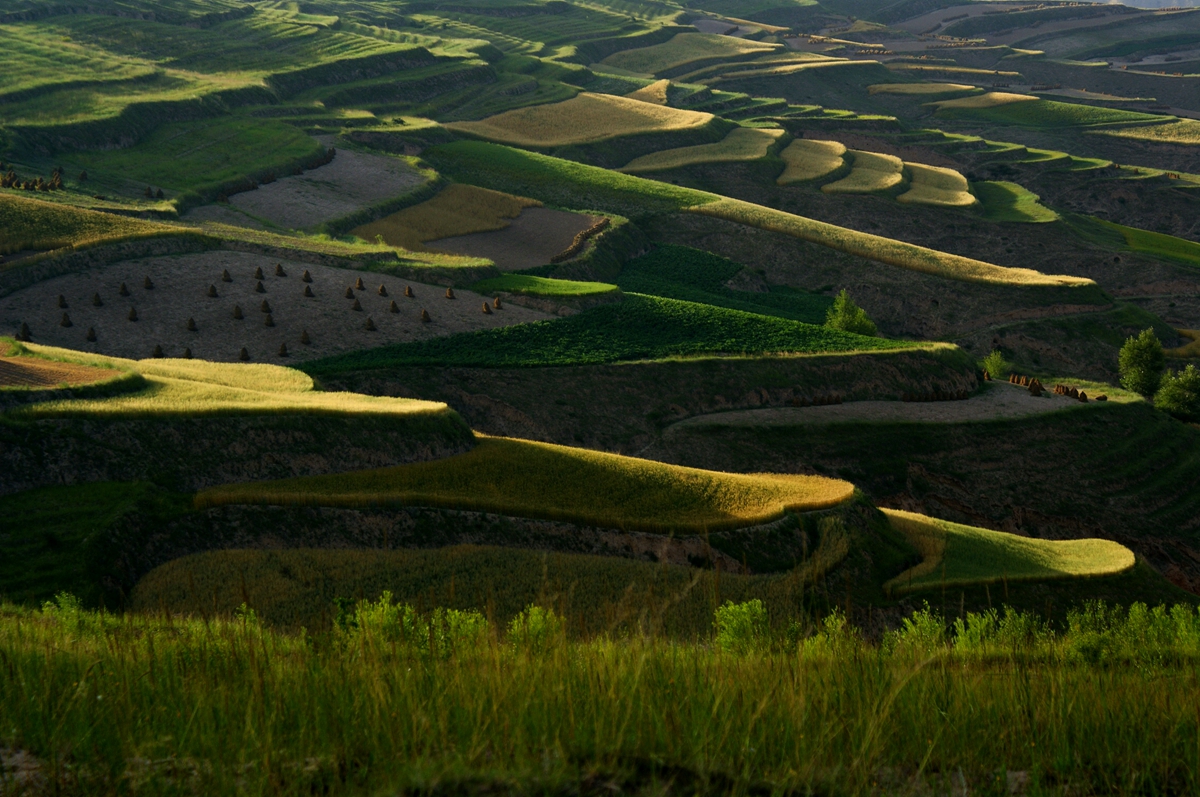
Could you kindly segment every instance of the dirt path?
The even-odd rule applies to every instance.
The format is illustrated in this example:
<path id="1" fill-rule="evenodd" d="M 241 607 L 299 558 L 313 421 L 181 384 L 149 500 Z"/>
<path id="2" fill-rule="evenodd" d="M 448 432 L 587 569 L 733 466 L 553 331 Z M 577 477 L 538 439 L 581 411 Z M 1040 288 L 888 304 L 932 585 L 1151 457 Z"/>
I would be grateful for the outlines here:
<path id="1" fill-rule="evenodd" d="M 428 248 L 449 253 L 489 258 L 503 271 L 521 270 L 549 264 L 552 258 L 570 247 L 576 234 L 591 227 L 600 217 L 543 208 L 525 208 L 518 217 L 502 230 L 458 236 L 427 242 Z"/>
<path id="2" fill-rule="evenodd" d="M 220 220 L 244 226 L 256 226 L 242 214 L 288 229 L 305 229 L 345 216 L 394 196 L 406 193 L 421 184 L 425 178 L 401 159 L 383 155 L 366 154 L 350 150 L 339 150 L 332 162 L 299 175 L 284 177 L 251 191 L 236 194 L 229 199 L 230 206 L 241 213 L 229 213 L 206 205 L 184 216 L 185 220 L 210 220 L 215 213 L 222 216 Z"/>
<path id="3" fill-rule="evenodd" d="M 135 359 L 150 357 L 158 345 L 167 357 L 179 357 L 188 346 L 196 358 L 235 362 L 244 346 L 252 360 L 284 363 L 392 344 L 552 318 L 548 313 L 511 305 L 487 315 L 481 311 L 485 296 L 460 290 L 454 300 L 446 299 L 444 288 L 388 276 L 273 259 L 255 254 L 219 251 L 121 262 L 104 268 L 46 280 L 0 299 L 0 330 L 10 334 L 28 322 L 34 342 Z M 345 291 L 361 277 L 365 286 L 348 299 Z M 264 293 L 256 292 L 255 269 L 262 268 Z M 273 326 L 267 328 L 262 302 L 267 301 Z M 275 276 L 276 263 L 282 264 L 287 277 Z M 88 328 L 95 328 L 97 341 L 87 342 Z M 242 309 L 242 320 L 232 317 L 235 304 Z M 126 283 L 130 296 L 119 296 L 120 284 Z M 307 268 L 313 281 L 306 284 L 300 279 Z M 279 356 L 280 344 L 287 344 L 288 358 Z M 421 322 L 421 309 L 429 312 L 432 321 Z M 71 320 L 69 328 L 60 325 L 65 312 Z M 301 334 L 307 330 L 311 343 L 301 344 Z M 406 285 L 414 291 L 413 299 L 403 296 Z M 229 272 L 233 282 L 222 282 L 222 271 Z M 67 301 L 66 309 L 57 306 L 60 294 Z M 368 317 L 377 328 L 374 332 L 365 328 Z M 207 296 L 210 285 L 217 289 L 217 298 Z M 93 306 L 93 295 L 101 296 L 102 306 Z M 187 330 L 189 317 L 195 321 L 196 331 Z M 391 301 L 396 301 L 399 313 L 389 312 Z M 311 287 L 314 297 L 304 297 L 305 287 Z M 131 308 L 136 310 L 137 321 L 128 319 Z M 387 297 L 378 294 L 380 284 L 386 287 Z M 154 288 L 143 287 L 148 275 Z M 362 310 L 351 309 L 356 299 Z"/>
<path id="4" fill-rule="evenodd" d="M 855 421 L 913 422 L 922 423 L 957 423 L 967 421 L 983 421 L 1022 417 L 1095 404 L 1082 405 L 1076 400 L 1047 393 L 1035 399 L 1027 389 L 1006 383 L 995 383 L 983 393 L 968 400 L 936 402 L 860 401 L 837 405 L 797 408 L 776 408 L 734 411 L 697 416 L 673 424 L 664 431 L 664 437 L 692 428 L 718 426 L 784 426 L 821 425 Z"/>

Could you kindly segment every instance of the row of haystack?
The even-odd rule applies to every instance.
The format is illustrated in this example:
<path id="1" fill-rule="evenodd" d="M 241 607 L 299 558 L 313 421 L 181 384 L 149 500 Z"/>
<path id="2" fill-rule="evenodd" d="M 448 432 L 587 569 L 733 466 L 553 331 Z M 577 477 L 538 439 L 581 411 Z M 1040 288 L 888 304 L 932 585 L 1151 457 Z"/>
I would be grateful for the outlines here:
<path id="1" fill-rule="evenodd" d="M 923 402 L 967 400 L 970 396 L 969 390 L 964 389 L 953 391 L 946 391 L 939 389 L 924 393 L 902 393 L 901 400 L 905 402 Z"/>
<path id="2" fill-rule="evenodd" d="M 1009 378 L 1010 383 L 1025 387 L 1029 389 L 1030 394 L 1036 397 L 1040 397 L 1044 391 L 1044 387 L 1039 379 L 1013 374 Z"/>
<path id="3" fill-rule="evenodd" d="M 1062 384 L 1058 384 L 1054 386 L 1053 392 L 1057 395 L 1060 395 L 1078 400 L 1085 403 L 1090 399 L 1085 391 L 1081 391 L 1074 387 Z M 1094 401 L 1107 401 L 1108 397 L 1104 394 L 1099 394 L 1094 397 Z"/>
<path id="4" fill-rule="evenodd" d="M 569 260 L 580 253 L 589 239 L 602 232 L 610 225 L 610 219 L 605 217 L 575 235 L 571 244 L 563 251 L 551 258 L 550 263 L 555 264 Z"/>

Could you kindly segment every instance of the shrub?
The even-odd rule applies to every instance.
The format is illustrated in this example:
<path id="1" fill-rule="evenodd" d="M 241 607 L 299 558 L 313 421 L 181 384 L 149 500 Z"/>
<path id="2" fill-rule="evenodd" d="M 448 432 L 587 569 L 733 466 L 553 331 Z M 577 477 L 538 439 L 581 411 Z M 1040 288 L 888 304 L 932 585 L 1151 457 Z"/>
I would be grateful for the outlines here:
<path id="1" fill-rule="evenodd" d="M 1126 388 L 1145 396 L 1153 395 L 1158 388 L 1165 360 L 1162 346 L 1152 328 L 1144 330 L 1136 336 L 1131 336 L 1122 347 L 1119 354 L 1119 369 L 1121 384 Z"/>
<path id="2" fill-rule="evenodd" d="M 768 638 L 768 619 L 766 609 L 761 600 L 754 599 L 741 603 L 727 602 L 716 610 L 714 620 L 717 647 L 728 652 L 737 653 L 745 653 L 757 650 L 764 646 Z"/>
<path id="3" fill-rule="evenodd" d="M 1189 364 L 1182 371 L 1176 372 L 1170 371 L 1162 377 L 1160 385 L 1154 396 L 1154 407 L 1186 421 L 1200 421 L 1200 373 L 1193 364 Z"/>
<path id="4" fill-rule="evenodd" d="M 994 349 L 985 357 L 979 363 L 979 367 L 987 372 L 994 379 L 1000 379 L 1005 377 L 1010 373 L 1011 364 L 1005 360 L 1000 351 Z"/>
<path id="5" fill-rule="evenodd" d="M 909 653 L 925 656 L 929 655 L 946 643 L 946 624 L 942 617 L 925 603 L 922 608 L 915 611 L 908 617 L 903 620 L 901 626 L 898 630 L 887 633 L 884 638 L 884 647 L 893 651 Z"/>
<path id="6" fill-rule="evenodd" d="M 846 290 L 842 290 L 835 299 L 832 307 L 828 310 L 825 325 L 828 328 L 849 332 L 866 336 L 877 336 L 877 328 L 874 322 L 870 320 L 865 311 L 854 303 Z"/>
<path id="7" fill-rule="evenodd" d="M 546 651 L 558 645 L 565 637 L 565 626 L 562 618 L 549 609 L 534 605 L 530 605 L 511 620 L 508 629 L 508 640 L 519 652 L 538 653 Z"/>

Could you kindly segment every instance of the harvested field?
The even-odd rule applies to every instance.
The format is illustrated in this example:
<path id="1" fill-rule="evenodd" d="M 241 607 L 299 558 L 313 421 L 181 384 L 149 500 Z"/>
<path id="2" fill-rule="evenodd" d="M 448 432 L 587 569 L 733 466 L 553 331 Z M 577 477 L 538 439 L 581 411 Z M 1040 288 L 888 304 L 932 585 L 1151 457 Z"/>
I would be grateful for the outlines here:
<path id="1" fill-rule="evenodd" d="M 628 173 L 637 173 L 659 171 L 706 163 L 738 162 L 756 160 L 765 156 L 771 147 L 785 132 L 780 129 L 762 129 L 738 127 L 734 129 L 720 142 L 665 150 L 645 155 L 634 159 L 619 170 Z"/>
<path id="2" fill-rule="evenodd" d="M 714 118 L 712 114 L 676 109 L 622 97 L 584 92 L 564 102 L 520 108 L 475 122 L 458 122 L 447 124 L 448 128 L 505 144 L 533 147 L 554 147 L 598 142 L 621 136 L 646 133 L 694 130 L 710 123 Z"/>
<path id="3" fill-rule="evenodd" d="M 667 105 L 668 101 L 668 90 L 670 86 L 670 80 L 664 78 L 626 95 L 627 98 L 658 105 Z"/>
<path id="4" fill-rule="evenodd" d="M 1101 405 L 1094 402 L 1084 404 L 1074 399 L 1047 392 L 1040 397 L 1033 397 L 1026 388 L 1004 382 L 995 382 L 989 389 L 968 399 L 953 401 L 859 401 L 823 406 L 771 408 L 733 411 L 696 416 L 679 422 L 669 427 L 663 435 L 714 427 L 788 427 L 870 422 L 944 423 L 981 422 L 1024 417 L 1065 410 L 1094 408 Z M 1118 402 L 1128 400 L 1114 396 L 1109 401 Z"/>
<path id="5" fill-rule="evenodd" d="M 496 191 L 464 184 L 451 184 L 431 199 L 352 230 L 352 234 L 371 242 L 379 236 L 390 245 L 414 251 L 422 251 L 428 241 L 503 229 L 525 209 L 538 206 L 541 202 Z"/>
<path id="6" fill-rule="evenodd" d="M 887 94 L 921 96 L 954 93 L 975 92 L 979 90 L 973 85 L 933 82 L 922 82 L 918 83 L 905 83 L 875 84 L 867 87 L 870 94 Z"/>
<path id="7" fill-rule="evenodd" d="M 40 388 L 72 387 L 97 383 L 118 377 L 121 372 L 114 370 L 72 363 L 50 361 L 34 357 L 18 357 L 0 356 L 0 389 L 13 387 Z"/>
<path id="8" fill-rule="evenodd" d="M 254 362 L 288 363 L 395 343 L 422 340 L 461 332 L 508 326 L 552 317 L 548 314 L 516 305 L 487 315 L 481 312 L 482 301 L 493 298 L 461 290 L 455 300 L 445 299 L 445 288 L 382 275 L 279 260 L 248 253 L 219 251 L 122 262 L 100 269 L 52 278 L 0 299 L 0 330 L 11 331 L 28 322 L 34 341 L 83 351 L 136 359 L 150 357 L 158 345 L 166 357 L 181 357 L 186 346 L 196 358 L 228 362 L 238 360 L 243 346 Z M 262 268 L 264 293 L 256 293 L 255 269 Z M 361 277 L 365 286 L 346 299 L 345 291 Z M 275 265 L 282 264 L 286 277 L 275 276 Z M 86 341 L 90 327 L 96 331 L 96 342 Z M 311 273 L 312 283 L 300 280 L 305 269 Z M 242 310 L 242 320 L 233 318 L 235 304 Z M 228 270 L 233 282 L 222 282 L 222 271 Z M 68 308 L 58 307 L 58 295 L 65 297 Z M 430 314 L 430 322 L 421 322 L 422 308 Z M 218 298 L 208 297 L 209 286 L 216 287 Z M 414 298 L 404 297 L 405 286 L 414 290 Z M 280 345 L 286 345 L 288 357 L 279 357 Z M 73 325 L 60 326 L 64 312 Z M 102 306 L 92 305 L 95 294 L 101 296 Z M 131 295 L 118 295 L 123 282 Z M 194 319 L 196 331 L 188 331 L 188 319 Z M 143 288 L 147 275 L 155 287 Z M 365 329 L 369 317 L 377 331 Z M 137 321 L 128 320 L 131 309 L 136 311 Z M 400 312 L 388 312 L 393 300 Z M 305 287 L 312 289 L 313 297 L 304 296 Z M 305 331 L 311 343 L 300 342 Z M 388 296 L 377 293 L 382 283 Z M 350 309 L 356 300 L 362 310 Z M 262 312 L 266 300 L 271 313 Z"/>
<path id="9" fill-rule="evenodd" d="M 346 216 L 390 198 L 409 192 L 424 182 L 427 178 L 401 158 L 340 149 L 333 161 L 303 174 L 284 177 L 251 191 L 236 194 L 228 200 L 233 207 L 253 217 L 287 229 L 306 229 Z"/>
<path id="10" fill-rule="evenodd" d="M 903 163 L 900 158 L 894 156 L 858 150 L 848 150 L 852 160 L 852 168 L 850 174 L 839 180 L 822 186 L 822 192 L 833 194 L 849 194 L 872 193 L 886 191 L 900 185 L 903 181 Z"/>
<path id="11" fill-rule="evenodd" d="M 911 176 L 910 189 L 896 198 L 899 202 L 940 207 L 971 207 L 979 201 L 970 193 L 968 182 L 962 174 L 953 169 L 938 167 L 915 163 L 904 163 Z"/>
<path id="12" fill-rule="evenodd" d="M 552 258 L 564 251 L 571 245 L 576 235 L 599 221 L 601 217 L 539 207 L 530 207 L 525 209 L 503 229 L 444 238 L 432 242 L 426 247 L 450 253 L 491 259 L 502 271 L 517 271 L 549 264 Z"/>
<path id="13" fill-rule="evenodd" d="M 601 63 L 631 72 L 649 75 L 712 59 L 734 58 L 780 50 L 782 45 L 764 43 L 727 36 L 701 33 L 680 33 L 667 42 L 653 46 L 622 51 L 606 57 Z"/>
<path id="14" fill-rule="evenodd" d="M 818 179 L 831 175 L 844 166 L 844 156 L 847 150 L 845 145 L 835 141 L 796 139 L 787 146 L 780 154 L 786 165 L 784 172 L 776 179 L 777 184 L 782 185 Z"/>

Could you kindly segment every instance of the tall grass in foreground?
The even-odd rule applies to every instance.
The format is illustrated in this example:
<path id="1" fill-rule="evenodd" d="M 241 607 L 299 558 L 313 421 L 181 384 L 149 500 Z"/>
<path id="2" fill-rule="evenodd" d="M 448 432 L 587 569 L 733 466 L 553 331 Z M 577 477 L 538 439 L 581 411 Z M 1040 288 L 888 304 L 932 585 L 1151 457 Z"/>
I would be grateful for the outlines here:
<path id="1" fill-rule="evenodd" d="M 1094 607 L 1073 615 L 1067 630 L 1055 636 L 1029 615 L 972 615 L 949 637 L 939 617 L 920 611 L 877 645 L 865 642 L 835 614 L 814 635 L 795 641 L 766 639 L 754 605 L 724 606 L 715 645 L 680 645 L 643 637 L 570 641 L 552 614 L 532 607 L 501 632 L 473 612 L 420 615 L 385 602 L 347 607 L 340 630 L 325 636 L 283 635 L 263 628 L 249 610 L 229 620 L 209 622 L 87 613 L 64 598 L 41 612 L 0 607 L 0 743 L 28 751 L 38 758 L 48 791 L 63 793 L 360 793 L 400 787 L 519 791 L 744 792 L 903 793 L 914 791 L 1005 793 L 1014 781 L 1034 793 L 1192 793 L 1197 789 L 1200 620 L 1191 608 L 1117 611 Z"/>

